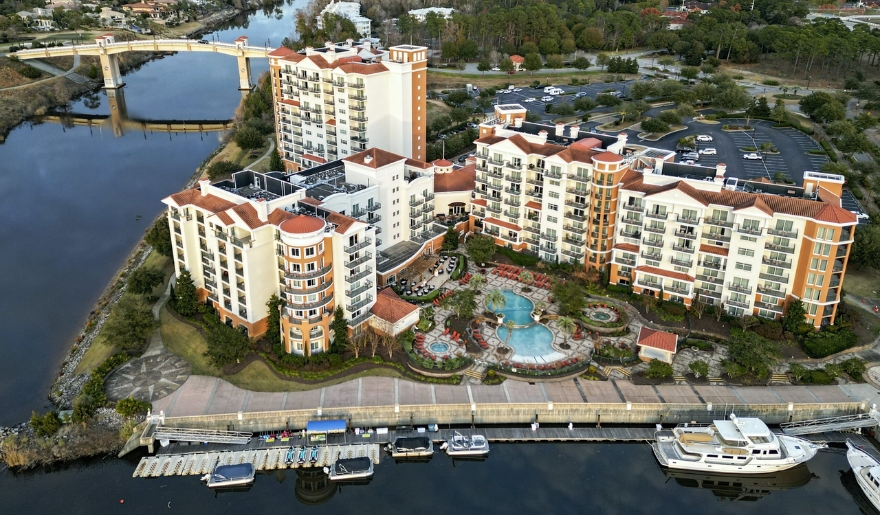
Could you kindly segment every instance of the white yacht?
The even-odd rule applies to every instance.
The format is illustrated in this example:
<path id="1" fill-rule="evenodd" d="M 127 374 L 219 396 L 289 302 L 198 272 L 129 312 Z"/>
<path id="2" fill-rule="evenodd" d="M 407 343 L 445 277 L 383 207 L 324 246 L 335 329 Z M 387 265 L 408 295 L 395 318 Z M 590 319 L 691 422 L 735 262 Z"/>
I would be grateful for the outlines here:
<path id="1" fill-rule="evenodd" d="M 489 444 L 484 435 L 471 435 L 470 437 L 463 435 L 457 431 L 455 431 L 452 438 L 443 444 L 441 448 L 446 451 L 447 455 L 454 457 L 479 457 L 488 455 L 489 451 Z"/>
<path id="2" fill-rule="evenodd" d="M 848 440 L 846 444 L 848 448 L 847 455 L 847 459 L 852 469 L 858 484 L 867 498 L 876 509 L 880 511 L 880 462 L 869 454 L 861 450 Z"/>
<path id="3" fill-rule="evenodd" d="M 661 430 L 656 433 L 656 442 L 651 444 L 655 455 L 662 466 L 675 469 L 735 474 L 760 474 L 789 469 L 809 460 L 824 446 L 800 438 L 772 433 L 764 422 L 756 418 L 738 418 L 732 413 L 729 420 L 717 420 L 710 424 L 682 424 L 671 430 Z"/>

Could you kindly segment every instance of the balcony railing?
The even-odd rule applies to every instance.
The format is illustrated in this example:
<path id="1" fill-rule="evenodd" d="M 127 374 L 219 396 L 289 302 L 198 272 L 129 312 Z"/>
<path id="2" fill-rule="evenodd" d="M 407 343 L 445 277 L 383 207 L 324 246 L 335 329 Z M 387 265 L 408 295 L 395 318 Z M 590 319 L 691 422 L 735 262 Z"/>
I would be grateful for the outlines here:
<path id="1" fill-rule="evenodd" d="M 792 263 L 788 261 L 768 258 L 764 257 L 766 258 L 762 258 L 762 263 L 765 265 L 783 268 L 790 269 L 792 265 Z"/>
<path id="2" fill-rule="evenodd" d="M 345 262 L 345 266 L 350 269 L 354 268 L 371 260 L 373 255 L 369 252 L 365 252 L 364 255 L 356 259 Z"/>
<path id="3" fill-rule="evenodd" d="M 647 212 L 644 216 L 651 218 L 664 220 L 668 218 L 668 213 L 664 212 L 663 213 L 655 212 Z"/>
<path id="4" fill-rule="evenodd" d="M 696 279 L 701 281 L 708 282 L 713 284 L 722 285 L 724 281 L 720 278 L 716 276 L 712 276 L 701 274 L 697 274 Z"/>
<path id="5" fill-rule="evenodd" d="M 701 266 L 718 270 L 724 270 L 725 266 L 719 261 L 703 261 L 698 264 Z"/>
<path id="6" fill-rule="evenodd" d="M 787 284 L 789 280 L 789 275 L 774 275 L 767 273 L 761 272 L 763 273 L 759 273 L 759 278 L 775 282 L 785 283 Z"/>
<path id="7" fill-rule="evenodd" d="M 740 293 L 742 293 L 750 296 L 752 292 L 752 288 L 747 286 L 735 284 L 736 283 L 728 283 L 728 289 Z"/>
<path id="8" fill-rule="evenodd" d="M 780 313 L 784 312 L 783 311 L 783 305 L 776 304 L 759 301 L 756 301 L 754 304 L 756 308 L 768 310 Z"/>
<path id="9" fill-rule="evenodd" d="M 580 259 L 584 256 L 584 252 L 582 250 L 574 249 L 563 249 L 561 254 Z"/>
<path id="10" fill-rule="evenodd" d="M 495 207 L 487 204 L 486 209 L 487 211 L 496 214 L 500 214 L 503 210 L 499 207 Z"/>
<path id="11" fill-rule="evenodd" d="M 523 169 L 523 165 L 521 162 L 519 163 L 512 161 L 508 162 L 505 162 L 504 165 L 505 167 L 516 170 L 520 170 Z"/>
<path id="12" fill-rule="evenodd" d="M 591 179 L 590 176 L 586 176 L 582 175 L 569 173 L 567 176 L 568 179 L 584 183 L 589 183 Z"/>
<path id="13" fill-rule="evenodd" d="M 349 327 L 355 327 L 361 324 L 373 316 L 373 314 L 369 311 L 368 311 L 348 321 Z"/>
<path id="14" fill-rule="evenodd" d="M 645 206 L 641 205 L 636 205 L 624 204 L 623 209 L 627 210 L 641 213 L 645 211 Z"/>
<path id="15" fill-rule="evenodd" d="M 794 247 L 786 247 L 772 243 L 768 242 L 764 244 L 764 248 L 768 250 L 772 250 L 778 252 L 783 252 L 787 254 L 794 254 Z"/>
<path id="16" fill-rule="evenodd" d="M 665 227 L 660 227 L 648 225 L 646 225 L 643 229 L 644 231 L 652 233 L 660 234 L 664 234 L 665 232 Z"/>
<path id="17" fill-rule="evenodd" d="M 508 194 L 520 196 L 522 192 L 518 187 L 514 187 L 512 186 L 510 187 L 505 187 L 503 191 Z"/>
<path id="18" fill-rule="evenodd" d="M 515 207 L 520 207 L 522 203 L 518 200 L 508 198 L 504 200 L 504 204 Z"/>
<path id="19" fill-rule="evenodd" d="M 728 305 L 747 309 L 750 307 L 749 302 L 745 301 L 739 301 L 728 298 L 727 303 Z"/>
<path id="20" fill-rule="evenodd" d="M 786 292 L 783 290 L 777 290 L 763 286 L 759 285 L 757 288 L 757 292 L 763 296 L 769 296 L 783 299 L 786 298 Z"/>
<path id="21" fill-rule="evenodd" d="M 346 307 L 349 312 L 353 312 L 369 304 L 373 299 L 373 295 L 367 295 L 361 300 L 351 304 L 347 305 Z"/>
<path id="22" fill-rule="evenodd" d="M 628 232 L 624 230 L 620 230 L 619 234 L 623 237 L 629 238 L 638 239 L 641 237 L 641 232 L 637 231 L 634 231 Z"/>
<path id="23" fill-rule="evenodd" d="M 691 253 L 691 254 L 695 252 L 695 249 L 692 247 L 682 246 L 684 245 L 673 244 L 672 248 L 673 248 L 674 251 L 680 252 Z"/>
<path id="24" fill-rule="evenodd" d="M 308 279 L 315 278 L 319 277 L 328 273 L 332 270 L 332 265 L 329 265 L 317 270 L 304 272 L 289 272 L 285 273 L 285 279 Z"/>
<path id="25" fill-rule="evenodd" d="M 333 284 L 332 277 L 323 283 L 315 287 L 309 288 L 299 288 L 291 287 L 285 289 L 285 293 L 293 295 L 305 295 L 319 293 L 328 289 Z"/>
<path id="26" fill-rule="evenodd" d="M 686 296 L 690 295 L 690 290 L 687 288 L 682 288 L 673 286 L 669 286 L 664 289 L 666 293 L 667 292 L 673 293 Z"/>
<path id="27" fill-rule="evenodd" d="M 344 247 L 344 251 L 350 254 L 367 247 L 373 242 L 370 238 L 365 238 L 364 240 L 358 243 L 352 244 L 354 245 Z"/>
<path id="28" fill-rule="evenodd" d="M 565 203 L 566 206 L 582 209 L 586 209 L 587 206 L 586 203 L 579 202 L 572 200 L 566 200 Z"/>
<path id="29" fill-rule="evenodd" d="M 637 285 L 658 290 L 662 288 L 662 287 L 661 283 L 652 281 L 648 281 L 643 279 L 639 279 L 637 282 Z"/>
<path id="30" fill-rule="evenodd" d="M 564 216 L 566 218 L 581 222 L 585 222 L 586 221 L 586 217 L 581 215 L 577 215 L 572 212 L 566 212 Z"/>
<path id="31" fill-rule="evenodd" d="M 691 232 L 681 231 L 676 231 L 672 234 L 677 237 L 691 240 L 695 240 L 696 238 L 696 234 Z"/>
<path id="32" fill-rule="evenodd" d="M 720 299 L 721 297 L 721 292 L 705 289 L 701 289 L 697 291 L 700 295 L 706 296 L 715 299 Z"/>
<path id="33" fill-rule="evenodd" d="M 350 284 L 358 281 L 369 276 L 372 272 L 372 267 L 367 266 L 364 270 L 354 275 L 346 276 L 345 281 Z"/>
<path id="34" fill-rule="evenodd" d="M 719 226 L 727 228 L 732 228 L 734 224 L 732 221 L 722 220 L 715 218 L 708 217 L 703 219 L 704 223 L 711 225 Z"/>
<path id="35" fill-rule="evenodd" d="M 676 222 L 681 223 L 689 225 L 696 225 L 699 223 L 699 219 L 695 217 L 685 217 L 682 215 L 676 215 Z"/>
<path id="36" fill-rule="evenodd" d="M 693 261 L 691 260 L 683 260 L 672 257 L 671 259 L 670 257 L 670 263 L 676 266 L 687 267 L 689 268 L 693 266 Z"/>
<path id="37" fill-rule="evenodd" d="M 663 247 L 663 240 L 654 240 L 646 238 L 643 238 L 642 241 L 643 244 L 654 247 L 661 248 Z"/>
<path id="38" fill-rule="evenodd" d="M 543 184 L 543 179 L 527 179 L 526 182 L 528 184 L 542 186 Z"/>
<path id="39" fill-rule="evenodd" d="M 701 234 L 701 238 L 706 239 L 713 241 L 731 242 L 731 236 L 723 235 L 715 233 L 708 233 L 704 232 Z"/>
<path id="40" fill-rule="evenodd" d="M 782 237 L 789 238 L 796 238 L 798 233 L 797 231 L 790 231 L 784 230 L 767 228 L 767 234 L 769 235 Z"/>
<path id="41" fill-rule="evenodd" d="M 368 204 L 365 208 L 367 212 L 374 212 L 380 209 L 382 204 L 377 202 L 372 204 Z"/>
<path id="42" fill-rule="evenodd" d="M 640 254 L 643 259 L 646 259 L 656 261 L 661 261 L 662 259 L 662 254 L 658 253 L 649 253 L 643 252 Z"/>
<path id="43" fill-rule="evenodd" d="M 586 241 L 584 239 L 580 238 L 574 238 L 567 235 L 563 236 L 563 241 L 568 244 L 577 246 L 581 246 L 585 245 Z"/>
<path id="44" fill-rule="evenodd" d="M 523 179 L 522 176 L 505 175 L 505 179 L 506 181 L 517 184 L 522 183 Z"/>
<path id="45" fill-rule="evenodd" d="M 614 259 L 615 262 L 621 264 L 631 266 L 635 266 L 636 260 L 634 259 L 627 258 L 620 256 L 616 256 Z"/>
<path id="46" fill-rule="evenodd" d="M 741 226 L 737 228 L 737 232 L 749 235 L 756 236 L 760 236 L 763 230 L 759 227 L 743 227 Z"/>
<path id="47" fill-rule="evenodd" d="M 540 240 L 537 238 L 526 235 L 521 237 L 522 241 L 532 245 L 540 245 Z"/>

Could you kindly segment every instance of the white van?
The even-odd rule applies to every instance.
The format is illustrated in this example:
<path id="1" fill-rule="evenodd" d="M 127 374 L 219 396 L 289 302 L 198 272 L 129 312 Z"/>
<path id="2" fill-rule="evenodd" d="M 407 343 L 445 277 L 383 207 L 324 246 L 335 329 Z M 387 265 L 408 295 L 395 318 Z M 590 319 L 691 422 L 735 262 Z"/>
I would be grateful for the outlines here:
<path id="1" fill-rule="evenodd" d="M 560 88 L 551 88 L 551 89 L 548 93 L 551 95 L 559 95 L 565 93 L 563 92 L 565 91 Z"/>
<path id="2" fill-rule="evenodd" d="M 552 86 L 549 86 L 544 88 L 544 93 L 551 94 L 553 90 L 559 89 Z"/>

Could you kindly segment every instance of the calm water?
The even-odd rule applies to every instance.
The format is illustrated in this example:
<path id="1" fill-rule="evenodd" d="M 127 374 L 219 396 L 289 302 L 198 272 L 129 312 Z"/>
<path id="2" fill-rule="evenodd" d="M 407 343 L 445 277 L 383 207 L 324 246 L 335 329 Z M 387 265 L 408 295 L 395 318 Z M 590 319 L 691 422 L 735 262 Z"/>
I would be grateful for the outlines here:
<path id="1" fill-rule="evenodd" d="M 494 445 L 491 458 L 483 463 L 453 463 L 441 455 L 426 465 L 398 465 L 385 460 L 369 486 L 344 488 L 316 506 L 303 507 L 297 499 L 297 474 L 261 475 L 249 493 L 214 495 L 191 477 L 146 480 L 130 478 L 136 461 L 110 459 L 81 462 L 58 469 L 14 475 L 7 470 L 0 471 L 0 513 L 36 513 L 90 514 L 111 512 L 148 513 L 171 511 L 237 515 L 256 511 L 288 512 L 303 508 L 315 513 L 449 513 L 461 511 L 491 513 L 684 513 L 858 513 L 857 506 L 840 482 L 839 471 L 848 468 L 842 454 L 822 453 L 809 464 L 817 478 L 796 489 L 771 492 L 755 502 L 725 502 L 709 489 L 685 488 L 662 473 L 645 445 Z M 46 405 L 45 396 L 58 366 L 96 299 L 161 207 L 159 199 L 178 190 L 218 143 L 218 134 L 178 134 L 130 132 L 118 138 L 108 129 L 69 128 L 46 123 L 18 127 L 0 148 L 0 275 L 0 424 L 13 424 Z M 240 99 L 233 58 L 204 54 L 181 54 L 149 63 L 125 78 L 124 98 L 129 119 L 229 119 Z M 267 40 L 274 46 L 292 32 L 292 6 L 282 7 L 282 18 L 259 12 L 216 33 L 225 42 L 247 33 L 255 46 Z M 71 113 L 107 115 L 110 111 L 104 92 L 72 104 Z M 266 69 L 266 62 L 254 62 L 255 74 Z"/>
<path id="2" fill-rule="evenodd" d="M 117 138 L 109 128 L 67 127 L 52 123 L 27 124 L 12 131 L 5 144 L 0 144 L 0 252 L 0 311 L 4 319 L 0 329 L 0 426 L 17 423 L 48 404 L 46 395 L 56 372 L 92 306 L 162 206 L 160 199 L 180 189 L 198 166 L 218 144 L 218 133 L 190 134 L 144 133 L 137 129 Z M 241 100 L 234 57 L 197 53 L 184 53 L 148 63 L 126 77 L 122 91 L 129 118 L 150 120 L 173 119 L 230 119 Z M 252 44 L 277 43 L 291 33 L 293 6 L 284 6 L 282 20 L 258 12 L 250 17 L 245 28 L 229 27 L 213 35 L 230 42 L 242 34 L 250 35 Z M 111 112 L 104 91 L 72 104 L 69 110 L 73 114 L 107 115 Z M 266 60 L 254 60 L 252 68 L 255 77 L 269 68 Z"/>
<path id="3" fill-rule="evenodd" d="M 316 514 L 363 513 L 429 513 L 434 514 L 467 513 L 577 514 L 698 513 L 729 514 L 744 513 L 859 514 L 856 503 L 842 485 L 839 471 L 848 468 L 843 454 L 821 453 L 809 463 L 809 470 L 794 475 L 801 487 L 783 490 L 767 487 L 765 495 L 746 495 L 747 500 L 730 502 L 731 492 L 681 486 L 680 481 L 690 485 L 694 481 L 670 479 L 660 470 L 646 444 L 544 444 L 536 445 L 493 445 L 490 458 L 484 462 L 456 462 L 455 467 L 449 458 L 436 454 L 429 464 L 396 464 L 388 458 L 377 467 L 375 477 L 369 485 L 343 487 L 341 491 L 327 490 L 320 505 L 303 506 L 297 498 L 297 474 L 293 471 L 259 476 L 250 492 L 214 495 L 193 476 L 152 479 L 131 479 L 134 462 L 119 460 L 69 468 L 63 472 L 0 476 L 4 508 L 25 508 L 30 513 L 94 514 L 99 513 L 191 513 L 195 514 L 292 513 L 301 510 Z"/>

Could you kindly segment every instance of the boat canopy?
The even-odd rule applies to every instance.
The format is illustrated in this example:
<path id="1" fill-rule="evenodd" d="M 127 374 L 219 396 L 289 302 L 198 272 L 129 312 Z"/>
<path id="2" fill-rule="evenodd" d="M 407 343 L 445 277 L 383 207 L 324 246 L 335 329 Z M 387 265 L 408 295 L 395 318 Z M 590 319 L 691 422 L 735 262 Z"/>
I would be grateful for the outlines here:
<path id="1" fill-rule="evenodd" d="M 725 441 L 732 442 L 748 442 L 747 438 L 741 433 L 739 427 L 734 422 L 730 421 L 719 420 L 713 422 L 720 435 Z"/>
<path id="2" fill-rule="evenodd" d="M 331 434 L 336 433 L 345 433 L 347 426 L 346 420 L 338 419 L 340 420 L 313 420 L 308 422 L 306 430 L 307 434 L 318 433 L 327 433 Z"/>

